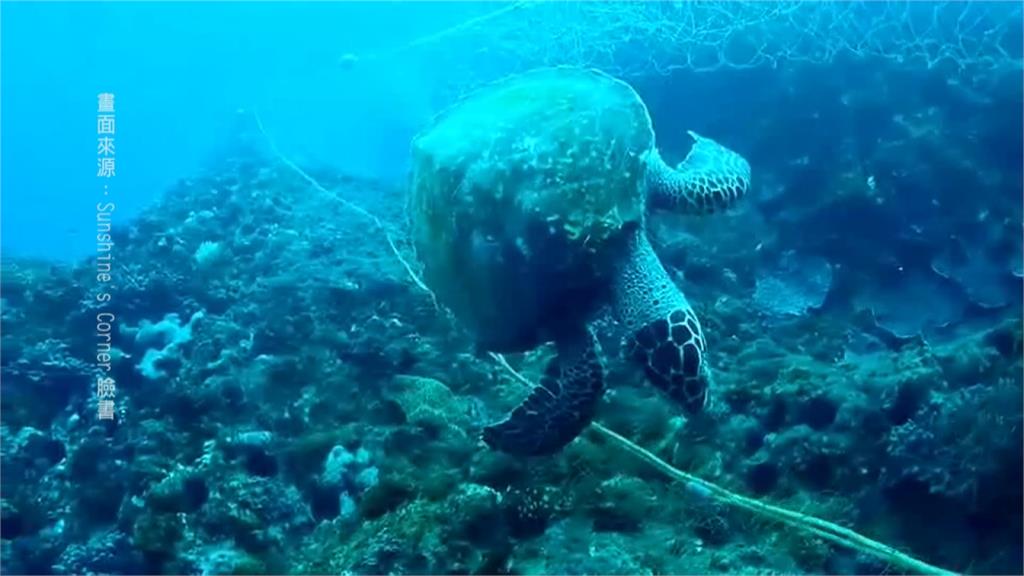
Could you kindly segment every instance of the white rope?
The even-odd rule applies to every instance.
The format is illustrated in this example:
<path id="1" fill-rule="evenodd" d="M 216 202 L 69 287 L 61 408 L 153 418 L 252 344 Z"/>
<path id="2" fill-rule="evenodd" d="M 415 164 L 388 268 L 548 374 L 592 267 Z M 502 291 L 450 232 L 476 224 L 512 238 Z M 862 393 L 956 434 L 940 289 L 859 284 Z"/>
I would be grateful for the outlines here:
<path id="1" fill-rule="evenodd" d="M 701 488 L 722 503 L 741 508 L 758 515 L 784 524 L 834 543 L 878 558 L 916 573 L 940 576 L 952 576 L 956 574 L 925 562 L 849 529 L 815 517 L 765 503 L 730 491 L 718 485 L 680 470 L 624 437 L 594 421 L 591 428 L 629 453 L 639 458 L 674 480 Z M 398 251 L 383 223 L 375 216 L 364 209 L 342 198 L 334 196 L 342 204 L 373 221 L 385 234 L 392 250 L 414 283 L 431 297 L 436 308 L 438 304 L 435 295 L 415 273 Z M 261 132 L 267 140 L 273 152 L 282 162 L 324 194 L 332 194 L 293 162 L 282 155 L 264 130 L 261 120 L 256 113 L 256 120 Z M 530 389 L 536 386 L 513 368 L 501 354 L 490 352 L 490 357 L 511 374 L 516 381 Z"/>

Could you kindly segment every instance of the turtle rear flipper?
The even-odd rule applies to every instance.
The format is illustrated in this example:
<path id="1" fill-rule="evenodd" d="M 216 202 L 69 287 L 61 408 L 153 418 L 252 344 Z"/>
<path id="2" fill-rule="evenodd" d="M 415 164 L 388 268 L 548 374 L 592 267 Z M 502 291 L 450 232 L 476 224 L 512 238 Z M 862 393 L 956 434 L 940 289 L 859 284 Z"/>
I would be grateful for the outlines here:
<path id="1" fill-rule="evenodd" d="M 591 331 L 586 329 L 573 336 L 556 342 L 558 354 L 550 360 L 540 381 L 527 398 L 502 422 L 486 427 L 483 432 L 483 441 L 493 449 L 519 456 L 547 455 L 557 452 L 579 435 L 592 419 L 603 392 L 603 368 L 599 344 Z"/>
<path id="2" fill-rule="evenodd" d="M 646 178 L 649 192 L 649 204 L 651 208 L 676 211 L 687 214 L 707 214 L 730 207 L 749 190 L 751 174 L 749 163 L 739 154 L 710 139 L 689 131 L 688 133 L 695 141 L 687 157 L 674 169 L 665 163 L 656 149 L 652 149 L 647 156 Z"/>
<path id="3" fill-rule="evenodd" d="M 684 295 L 674 284 L 642 231 L 638 230 L 629 237 L 628 255 L 613 288 L 615 313 L 629 331 L 624 343 L 624 355 L 642 366 L 648 381 L 661 390 L 691 413 L 700 412 L 706 405 L 711 374 L 705 360 L 705 341 L 699 321 Z"/>

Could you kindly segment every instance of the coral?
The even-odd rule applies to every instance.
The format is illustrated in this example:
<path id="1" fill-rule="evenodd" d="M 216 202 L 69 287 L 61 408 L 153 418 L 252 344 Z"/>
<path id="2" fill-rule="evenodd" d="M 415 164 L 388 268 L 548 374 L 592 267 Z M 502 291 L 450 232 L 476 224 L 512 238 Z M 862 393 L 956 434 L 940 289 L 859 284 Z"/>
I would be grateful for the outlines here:
<path id="1" fill-rule="evenodd" d="M 848 444 L 849 440 L 846 435 L 821 433 L 804 424 L 800 424 L 792 427 L 781 433 L 773 435 L 765 440 L 765 446 L 762 450 L 770 454 L 769 461 L 773 462 L 782 472 L 787 482 L 796 480 L 813 489 L 823 490 L 833 486 L 845 484 L 844 479 L 837 476 L 848 472 L 850 454 Z"/>
<path id="2" fill-rule="evenodd" d="M 510 562 L 512 570 L 519 573 L 583 575 L 588 574 L 616 574 L 647 575 L 655 573 L 644 562 L 641 554 L 631 551 L 637 549 L 628 539 L 617 533 L 596 533 L 592 535 L 571 520 L 565 520 L 553 526 L 546 534 L 544 540 L 535 546 L 521 545 L 516 549 Z"/>
<path id="3" fill-rule="evenodd" d="M 193 314 L 187 323 L 183 325 L 180 320 L 179 315 L 175 313 L 168 314 L 159 322 L 155 324 L 144 320 L 138 327 L 125 329 L 127 335 L 133 334 L 136 347 L 146 351 L 136 369 L 145 377 L 153 380 L 165 378 L 169 375 L 161 366 L 166 363 L 180 363 L 182 360 L 180 356 L 182 346 L 191 341 L 193 337 L 193 328 L 196 321 L 203 319 L 204 313 L 200 311 Z"/>
<path id="4" fill-rule="evenodd" d="M 47 531 L 36 535 L 19 537 L 12 540 L 4 539 L 0 564 L 6 574 L 38 574 L 55 573 L 54 565 L 68 545 L 63 535 L 56 531 Z"/>
<path id="5" fill-rule="evenodd" d="M 587 512 L 593 519 L 593 529 L 597 531 L 626 532 L 640 530 L 644 524 L 654 513 L 657 507 L 657 500 L 651 487 L 638 478 L 632 477 L 616 476 L 605 481 L 600 484 L 593 498 L 588 504 Z"/>
<path id="6" fill-rule="evenodd" d="M 343 446 L 337 444 L 331 450 L 326 459 L 321 477 L 321 484 L 329 486 L 342 487 L 353 484 L 360 485 L 359 476 L 370 470 L 376 470 L 376 468 L 367 468 L 370 462 L 370 453 L 364 448 L 359 448 L 354 454 Z"/>
<path id="7" fill-rule="evenodd" d="M 38 482 L 49 469 L 63 460 L 66 454 L 66 447 L 62 442 L 30 426 L 23 427 L 14 435 L 4 425 L 2 435 L 2 462 L 5 490 L 8 494 Z"/>
<path id="8" fill-rule="evenodd" d="M 268 573 L 264 562 L 253 556 L 237 550 L 229 546 L 217 547 L 219 548 L 205 549 L 200 551 L 197 558 L 191 562 L 198 568 L 197 572 L 203 576 L 236 574 L 249 576 Z"/>
<path id="9" fill-rule="evenodd" d="M 505 492 L 501 503 L 506 523 L 512 537 L 519 539 L 526 539 L 535 538 L 545 533 L 549 525 L 558 515 L 560 506 L 559 500 L 560 496 L 554 489 L 546 486 L 527 486 L 529 487 L 511 489 Z"/>
<path id="10" fill-rule="evenodd" d="M 763 276 L 758 277 L 754 295 L 754 303 L 766 313 L 778 315 L 793 315 L 797 316 L 805 314 L 810 310 L 819 308 L 823 305 L 831 287 L 833 274 L 832 269 L 828 262 L 821 258 L 800 258 L 791 252 L 782 257 L 778 269 L 766 272 Z"/>
<path id="11" fill-rule="evenodd" d="M 76 397 L 84 395 L 90 390 L 98 371 L 75 354 L 69 341 L 48 338 L 13 349 L 5 344 L 4 349 L 4 358 L 0 371 L 5 383 L 0 392 L 6 407 L 4 423 L 15 428 L 26 425 L 41 429 L 46 429 L 61 410 Z"/>
<path id="12" fill-rule="evenodd" d="M 466 542 L 483 549 L 499 549 L 507 543 L 508 529 L 503 517 L 501 505 L 502 495 L 492 488 L 475 484 L 461 484 L 448 498 L 445 503 L 445 514 L 449 520 L 445 527 L 451 538 Z"/>
<path id="13" fill-rule="evenodd" d="M 208 269 L 215 266 L 224 258 L 226 254 L 222 245 L 217 242 L 203 241 L 195 251 L 194 258 L 197 268 L 202 269 Z"/>
<path id="14" fill-rule="evenodd" d="M 1019 407 L 1022 400 L 1019 384 L 1007 381 L 989 385 L 976 385 L 933 396 L 926 406 L 909 421 L 893 429 L 887 439 L 886 450 L 889 457 L 882 478 L 887 485 L 894 485 L 908 478 L 923 482 L 931 492 L 969 500 L 985 477 L 997 473 L 1002 465 L 999 456 L 1019 451 L 1021 447 L 1019 435 L 1006 433 L 1023 423 Z"/>
<path id="15" fill-rule="evenodd" d="M 302 564 L 302 572 L 328 573 L 441 573 L 451 560 L 445 552 L 446 546 L 437 528 L 446 524 L 443 506 L 422 500 L 412 500 L 405 505 L 382 516 L 361 524 L 353 531 L 335 523 L 322 523 L 306 543 L 303 555 L 306 559 Z M 347 537 L 339 537 L 343 529 Z"/>
<path id="16" fill-rule="evenodd" d="M 161 481 L 152 486 L 146 496 L 147 505 L 156 512 L 172 514 L 179 513 L 190 513 L 199 509 L 208 500 L 210 491 L 204 478 L 200 475 L 187 470 L 180 469 L 173 472 Z"/>
<path id="17" fill-rule="evenodd" d="M 473 425 L 472 410 L 469 403 L 456 395 L 443 383 L 433 378 L 414 376 L 398 375 L 388 384 L 385 394 L 399 405 L 410 423 L 426 428 L 432 428 L 462 436 Z"/>
<path id="18" fill-rule="evenodd" d="M 880 572 L 889 568 L 734 509 L 724 509 L 697 483 L 673 483 L 593 430 L 550 459 L 516 459 L 481 448 L 478 427 L 501 417 L 524 393 L 407 278 L 384 236 L 337 199 L 350 199 L 378 213 L 401 255 L 408 255 L 402 187 L 341 174 L 327 166 L 309 169 L 329 192 L 320 191 L 277 161 L 234 152 L 208 172 L 183 180 L 120 232 L 117 348 L 131 354 L 115 367 L 127 417 L 112 423 L 95 421 L 91 359 L 96 308 L 88 262 L 60 267 L 5 258 L 2 278 L 2 478 L 0 571 L 7 573 L 719 573 Z M 677 466 L 743 494 L 838 522 L 958 572 L 1019 573 L 1019 511 L 1021 304 L 995 277 L 1019 288 L 1019 205 L 1019 143 L 1004 131 L 1020 113 L 997 102 L 957 106 L 963 86 L 938 81 L 919 91 L 854 66 L 846 79 L 816 73 L 816 102 L 805 106 L 806 71 L 779 68 L 747 92 L 714 76 L 694 77 L 681 71 L 640 82 L 653 115 L 668 122 L 713 124 L 747 147 L 763 174 L 764 196 L 724 224 L 652 216 L 669 271 L 686 291 L 704 324 L 715 378 L 711 405 L 700 418 L 684 418 L 615 356 L 617 325 L 608 318 L 600 324 L 611 386 L 597 420 Z M 716 18 L 747 31 L 771 25 L 724 17 L 772 12 L 777 5 L 595 5 L 510 6 L 508 14 L 600 13 L 608 26 L 661 37 L 679 28 L 631 28 L 624 17 L 676 12 L 711 15 L 696 21 L 710 40 Z M 869 7 L 821 5 L 784 23 L 801 28 L 814 13 L 844 22 Z M 541 350 L 507 359 L 534 382 L 550 351 Z M 989 7 L 936 7 L 938 16 L 988 14 Z M 667 130 L 659 146 L 682 157 L 678 130 Z M 637 65 L 656 66 L 664 51 Z M 820 41 L 842 47 L 843 34 Z M 996 43 L 1006 23 L 989 28 Z M 215 260 L 196 258 L 213 248 Z"/>
<path id="19" fill-rule="evenodd" d="M 888 285 L 884 284 L 868 290 L 859 298 L 861 307 L 871 312 L 878 326 L 898 338 L 912 338 L 921 335 L 930 336 L 939 330 L 959 321 L 964 313 L 965 303 L 950 285 L 940 277 L 923 271 L 908 271 L 892 279 Z M 906 302 L 929 302 L 925 309 L 905 306 Z"/>
<path id="20" fill-rule="evenodd" d="M 131 540 L 134 547 L 156 561 L 163 562 L 175 556 L 177 545 L 183 534 L 184 529 L 182 520 L 176 513 L 165 513 L 161 514 L 144 514 L 137 519 L 133 527 Z"/>
<path id="21" fill-rule="evenodd" d="M 105 436 L 100 428 L 91 428 L 85 436 L 78 440 L 74 449 L 69 451 L 66 467 L 64 471 L 69 482 L 77 488 L 71 500 L 74 513 L 67 518 L 75 531 L 86 531 L 91 527 L 107 525 L 117 519 L 119 511 L 128 493 L 128 462 L 119 457 L 123 452 L 123 446 Z"/>

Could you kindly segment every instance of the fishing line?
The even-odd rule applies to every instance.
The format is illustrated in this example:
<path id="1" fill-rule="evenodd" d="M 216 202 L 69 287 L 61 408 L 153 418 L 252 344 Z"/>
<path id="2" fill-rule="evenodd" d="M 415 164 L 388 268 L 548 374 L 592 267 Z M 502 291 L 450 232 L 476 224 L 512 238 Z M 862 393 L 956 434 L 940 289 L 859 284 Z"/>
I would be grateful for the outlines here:
<path id="1" fill-rule="evenodd" d="M 472 18 L 440 31 L 416 38 L 406 43 L 392 49 L 377 53 L 371 53 L 364 56 L 351 52 L 345 53 L 340 57 L 339 62 L 343 67 L 351 67 L 362 61 L 369 61 L 386 59 L 400 54 L 411 49 L 433 43 L 464 30 L 504 15 L 513 12 L 529 7 L 532 2 L 524 1 L 517 1 L 495 11 Z"/>
<path id="2" fill-rule="evenodd" d="M 953 576 L 957 574 L 932 565 L 852 530 L 816 517 L 773 505 L 735 493 L 718 485 L 678 469 L 662 459 L 623 436 L 597 422 L 592 422 L 589 427 L 627 452 L 647 463 L 671 479 L 704 491 L 716 500 L 797 529 L 844 547 L 872 556 L 915 573 L 938 576 Z M 389 246 L 414 284 L 429 295 L 436 309 L 440 309 L 435 294 L 418 276 L 400 253 L 384 223 L 377 217 L 363 208 L 330 192 L 312 177 L 280 152 L 265 130 L 258 113 L 253 111 L 257 125 L 276 158 L 305 180 L 318 191 L 338 201 L 344 206 L 367 218 L 384 233 Z M 530 389 L 536 387 L 532 382 L 513 368 L 502 355 L 491 352 L 490 356 L 495 362 L 509 372 L 516 381 Z"/>

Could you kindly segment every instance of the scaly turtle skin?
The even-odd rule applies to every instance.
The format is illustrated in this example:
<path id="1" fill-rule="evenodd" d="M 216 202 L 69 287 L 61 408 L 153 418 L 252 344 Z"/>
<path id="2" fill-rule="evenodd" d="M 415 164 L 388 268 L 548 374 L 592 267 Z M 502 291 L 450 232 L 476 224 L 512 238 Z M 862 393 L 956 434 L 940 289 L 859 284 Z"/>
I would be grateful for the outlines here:
<path id="1" fill-rule="evenodd" d="M 575 68 L 545 68 L 510 77 L 473 93 L 442 114 L 413 142 L 413 176 L 409 210 L 415 245 L 424 270 L 424 278 L 437 297 L 476 338 L 480 349 L 498 352 L 526 351 L 552 341 L 558 350 L 536 388 L 504 421 L 485 428 L 483 438 L 490 447 L 514 454 L 536 455 L 556 452 L 578 435 L 593 417 L 603 391 L 603 356 L 589 325 L 598 309 L 609 303 L 629 332 L 626 349 L 629 357 L 642 366 L 649 381 L 693 413 L 706 403 L 709 371 L 704 360 L 706 345 L 700 324 L 682 292 L 674 285 L 646 238 L 645 218 L 651 208 L 703 215 L 732 205 L 749 187 L 750 169 L 744 158 L 709 139 L 690 133 L 695 142 L 687 158 L 673 170 L 663 161 L 654 144 L 654 132 L 644 103 L 629 85 L 600 71 Z"/>

